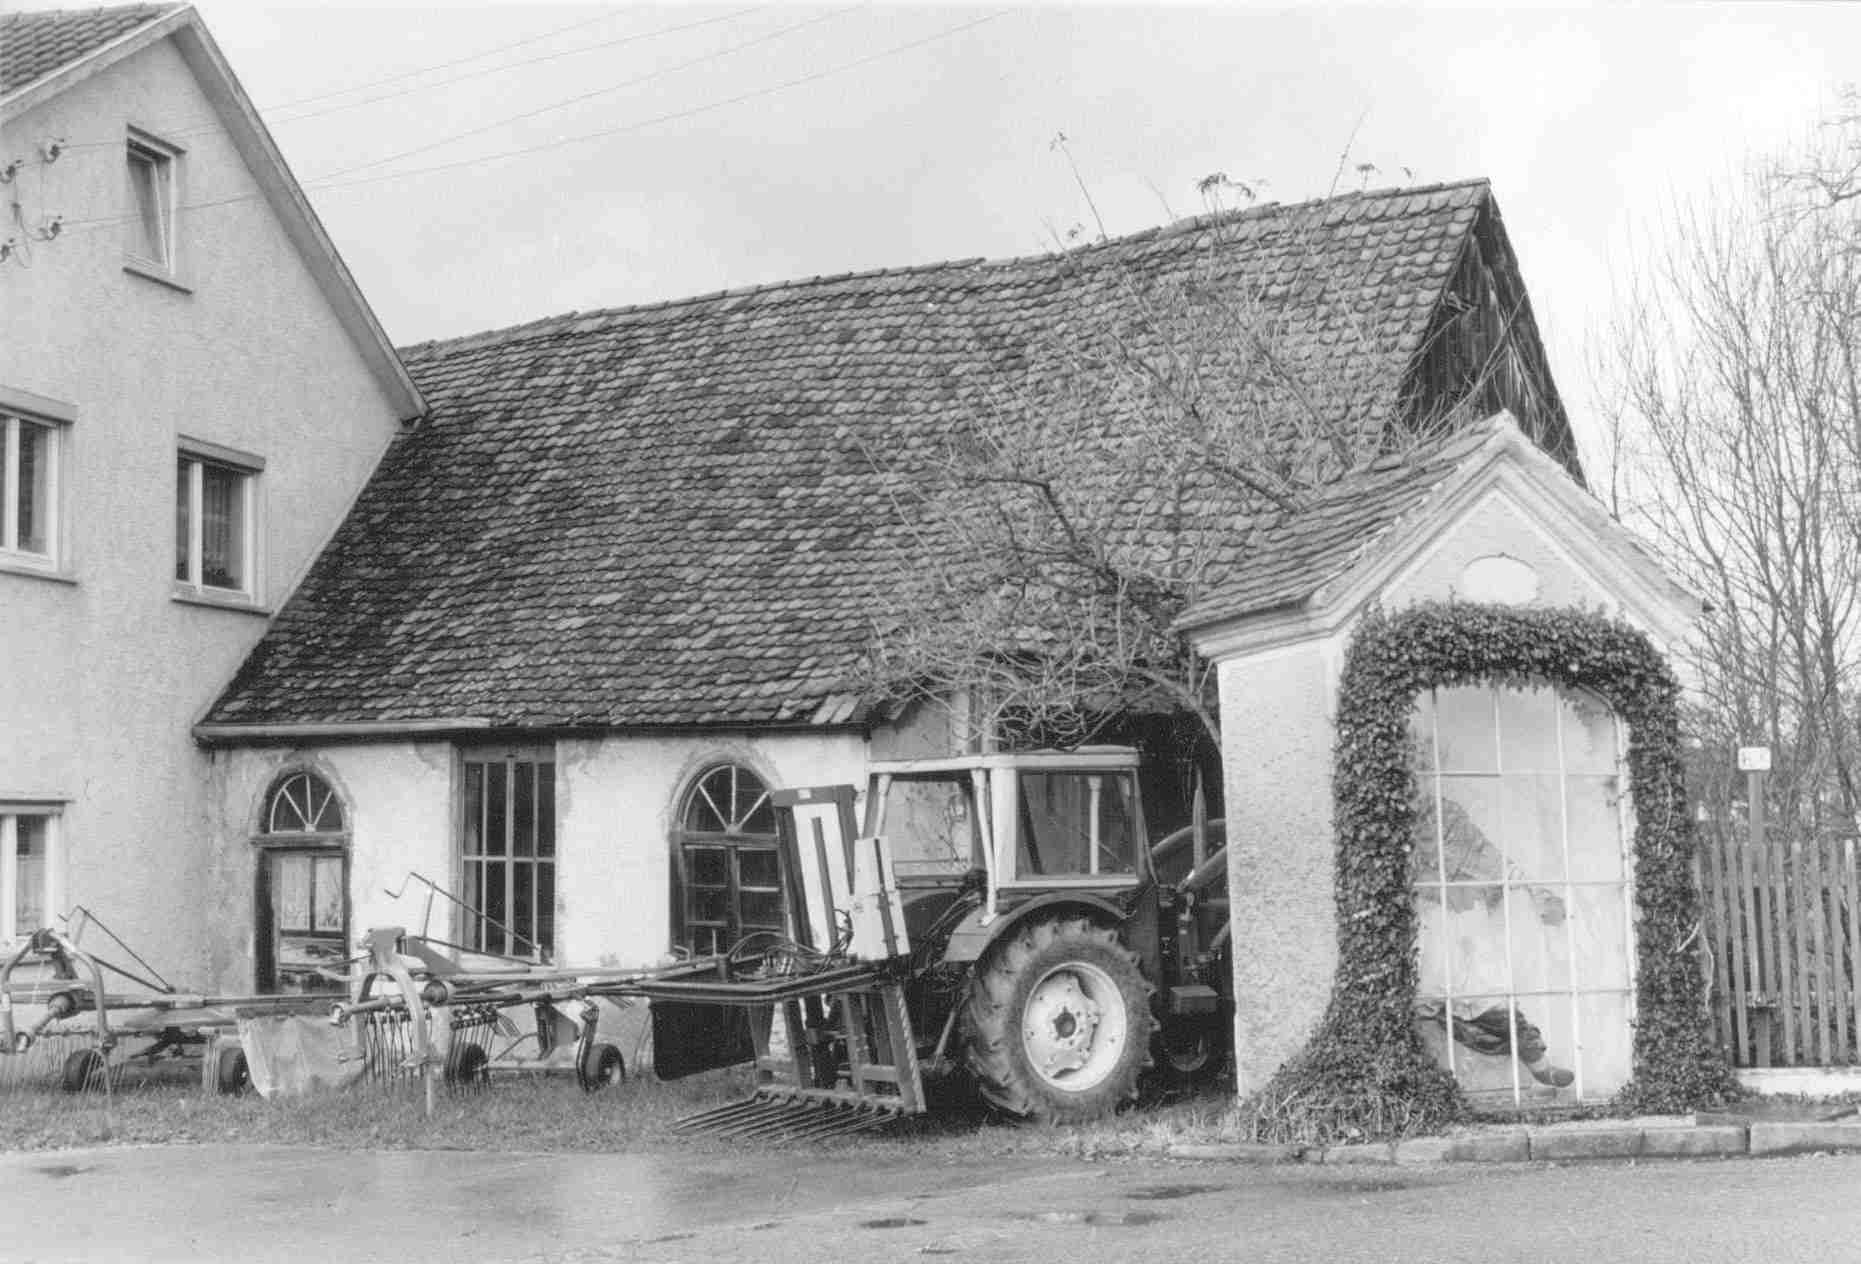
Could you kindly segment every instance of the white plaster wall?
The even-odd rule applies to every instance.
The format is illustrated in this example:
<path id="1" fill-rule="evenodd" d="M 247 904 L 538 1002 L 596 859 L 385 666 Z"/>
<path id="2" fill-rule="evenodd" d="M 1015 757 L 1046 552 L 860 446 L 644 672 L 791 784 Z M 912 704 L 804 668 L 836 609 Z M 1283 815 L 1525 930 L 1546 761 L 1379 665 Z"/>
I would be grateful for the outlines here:
<path id="1" fill-rule="evenodd" d="M 556 742 L 558 961 L 584 965 L 641 966 L 660 961 L 670 945 L 669 834 L 677 802 L 698 771 L 721 762 L 742 762 L 774 786 L 852 784 L 864 791 L 866 742 L 855 734 L 759 737 L 616 737 Z M 311 749 L 249 748 L 212 755 L 212 862 L 208 891 L 211 905 L 211 972 L 215 987 L 239 991 L 251 987 L 253 970 L 254 833 L 262 798 L 281 773 L 310 767 L 337 788 L 351 824 L 351 944 L 371 928 L 396 925 L 419 932 L 425 922 L 426 888 L 404 882 L 411 869 L 456 892 L 458 847 L 456 749 L 448 742 L 329 745 Z M 437 901 L 431 923 L 432 933 L 449 938 L 457 931 L 450 905 Z M 398 901 L 385 892 L 406 887 Z"/>
<path id="2" fill-rule="evenodd" d="M 332 530 L 397 429 L 398 418 L 268 208 L 227 138 L 207 129 L 214 115 L 173 46 L 165 40 L 9 122 L 0 136 L 0 158 L 29 158 L 19 183 L 28 224 L 55 212 L 72 226 L 54 241 L 32 243 L 31 267 L 0 267 L 0 384 L 74 406 L 64 463 L 67 576 L 61 581 L 0 571 L 0 649 L 8 668 L 0 689 L 0 796 L 54 796 L 67 801 L 63 828 L 67 901 L 89 906 L 173 979 L 190 983 L 209 968 L 204 924 L 226 913 L 215 902 L 203 756 L 187 732 L 265 628 L 264 615 L 177 603 L 172 594 L 176 436 L 183 434 L 261 455 L 261 577 L 264 608 L 275 609 Z M 181 200 L 239 199 L 178 217 L 180 274 L 189 294 L 123 271 L 123 225 L 104 222 L 127 211 L 124 142 L 130 124 L 183 145 Z M 68 152 L 44 169 L 30 161 L 40 140 L 61 136 Z"/>
<path id="3" fill-rule="evenodd" d="M 1235 947 L 1236 1061 L 1241 1096 L 1256 1091 L 1287 1058 L 1297 1052 L 1324 1012 L 1336 963 L 1331 786 L 1332 725 L 1339 660 L 1336 642 L 1313 640 L 1256 657 L 1219 664 L 1231 919 Z"/>
<path id="4" fill-rule="evenodd" d="M 1394 609 L 1425 599 L 1478 599 L 1459 591 L 1463 572 L 1469 563 L 1484 556 L 1503 555 L 1523 563 L 1536 571 L 1540 586 L 1533 605 L 1577 607 L 1618 612 L 1619 599 L 1546 531 L 1537 525 L 1513 498 L 1494 491 L 1478 501 L 1452 527 L 1396 575 L 1384 594 L 1384 603 Z"/>

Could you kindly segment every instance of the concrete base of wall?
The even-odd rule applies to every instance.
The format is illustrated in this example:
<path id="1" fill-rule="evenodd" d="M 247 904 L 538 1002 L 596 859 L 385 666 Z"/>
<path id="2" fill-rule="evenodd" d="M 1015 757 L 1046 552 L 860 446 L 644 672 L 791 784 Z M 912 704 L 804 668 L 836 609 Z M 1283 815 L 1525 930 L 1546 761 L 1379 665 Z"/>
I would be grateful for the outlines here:
<path id="1" fill-rule="evenodd" d="M 1861 1093 L 1861 1067 L 1807 1067 L 1791 1068 L 1742 1069 L 1736 1072 L 1737 1081 L 1748 1091 L 1761 1096 L 1784 1095 L 1811 1097 L 1831 1097 Z"/>

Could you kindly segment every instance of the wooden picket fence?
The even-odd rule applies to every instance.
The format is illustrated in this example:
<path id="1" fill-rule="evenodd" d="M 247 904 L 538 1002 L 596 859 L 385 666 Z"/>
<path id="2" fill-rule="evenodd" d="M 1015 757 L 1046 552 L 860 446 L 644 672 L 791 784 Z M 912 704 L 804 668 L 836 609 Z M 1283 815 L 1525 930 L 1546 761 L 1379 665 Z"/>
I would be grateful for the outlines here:
<path id="1" fill-rule="evenodd" d="M 1737 1067 L 1829 1066 L 1861 1062 L 1861 941 L 1855 837 L 1773 835 L 1755 846 L 1732 830 L 1706 827 L 1701 834 L 1697 866 L 1705 913 L 1702 939 L 1712 985 L 1712 1005 L 1719 1041 Z"/>

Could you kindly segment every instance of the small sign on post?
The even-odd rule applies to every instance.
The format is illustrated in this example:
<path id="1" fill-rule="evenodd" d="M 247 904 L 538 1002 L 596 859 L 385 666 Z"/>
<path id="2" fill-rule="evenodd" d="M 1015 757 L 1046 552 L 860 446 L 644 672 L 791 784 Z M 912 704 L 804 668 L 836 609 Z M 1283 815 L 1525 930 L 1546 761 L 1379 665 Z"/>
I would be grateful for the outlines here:
<path id="1" fill-rule="evenodd" d="M 1737 757 L 1737 767 L 1740 772 L 1767 772 L 1771 770 L 1771 752 L 1769 746 L 1747 746 L 1738 748 Z"/>

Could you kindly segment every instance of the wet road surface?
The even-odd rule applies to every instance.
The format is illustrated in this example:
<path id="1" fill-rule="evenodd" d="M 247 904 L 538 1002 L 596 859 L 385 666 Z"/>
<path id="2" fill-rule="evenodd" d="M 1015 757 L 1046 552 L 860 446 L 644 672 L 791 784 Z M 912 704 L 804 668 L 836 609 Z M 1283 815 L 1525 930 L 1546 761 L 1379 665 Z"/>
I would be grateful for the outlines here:
<path id="1" fill-rule="evenodd" d="M 683 1151 L 644 1155 L 510 1155 L 473 1152 L 349 1152 L 277 1147 L 186 1146 L 0 1154 L 0 1258 L 9 1261 L 290 1261 L 294 1264 L 454 1261 L 584 1264 L 621 1260 L 688 1264 L 900 1261 L 1275 1261 L 1359 1264 L 1645 1261 L 1649 1264 L 1861 1259 L 1861 1156 L 1675 1163 L 1393 1169 L 993 1160 L 944 1165 L 893 1152 Z"/>

